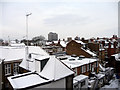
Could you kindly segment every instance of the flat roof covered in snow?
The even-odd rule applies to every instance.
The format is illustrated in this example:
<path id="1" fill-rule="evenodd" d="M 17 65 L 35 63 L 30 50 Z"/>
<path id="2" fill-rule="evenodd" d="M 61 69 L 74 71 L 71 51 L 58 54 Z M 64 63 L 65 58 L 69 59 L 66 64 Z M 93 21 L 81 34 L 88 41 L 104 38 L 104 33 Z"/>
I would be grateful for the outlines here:
<path id="1" fill-rule="evenodd" d="M 87 79 L 89 77 L 85 75 L 80 74 L 82 75 L 79 75 L 73 78 L 75 80 L 80 81 L 84 79 Z"/>
<path id="2" fill-rule="evenodd" d="M 41 75 L 34 73 L 24 73 L 24 74 L 16 76 L 8 77 L 8 79 L 14 89 L 22 89 L 32 86 L 39 84 L 43 84 L 44 83 L 49 82 L 49 80 L 45 79 L 39 76 Z"/>
<path id="3" fill-rule="evenodd" d="M 79 75 L 73 78 L 73 83 L 79 82 L 84 80 L 89 78 L 87 77 L 89 76 L 84 75 L 80 74 L 82 75 Z"/>
<path id="4" fill-rule="evenodd" d="M 98 61 L 96 60 L 98 59 L 89 58 L 85 58 L 79 59 L 79 57 L 73 58 L 75 57 L 70 57 L 72 58 L 69 58 L 65 60 L 60 60 L 69 67 L 72 68 L 74 68 L 87 64 L 94 62 Z"/>

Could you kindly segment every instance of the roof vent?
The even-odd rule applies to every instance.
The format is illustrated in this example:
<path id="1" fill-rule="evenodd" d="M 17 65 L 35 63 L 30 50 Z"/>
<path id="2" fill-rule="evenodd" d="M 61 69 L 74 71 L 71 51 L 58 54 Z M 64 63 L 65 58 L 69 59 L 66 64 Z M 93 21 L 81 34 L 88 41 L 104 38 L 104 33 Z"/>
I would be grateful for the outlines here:
<path id="1" fill-rule="evenodd" d="M 71 57 L 77 57 L 77 55 L 73 54 L 72 53 Z"/>
<path id="2" fill-rule="evenodd" d="M 86 57 L 82 55 L 80 55 L 78 59 L 79 60 L 81 60 Z"/>
<path id="3" fill-rule="evenodd" d="M 70 58 L 69 61 L 74 61 L 75 59 L 74 58 Z"/>

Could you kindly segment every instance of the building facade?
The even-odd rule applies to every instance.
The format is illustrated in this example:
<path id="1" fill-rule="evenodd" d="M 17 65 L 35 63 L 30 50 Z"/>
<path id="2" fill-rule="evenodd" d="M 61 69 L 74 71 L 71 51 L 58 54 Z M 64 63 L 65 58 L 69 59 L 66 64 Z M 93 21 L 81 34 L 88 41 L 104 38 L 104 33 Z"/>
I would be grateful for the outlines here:
<path id="1" fill-rule="evenodd" d="M 65 88 L 65 90 L 72 90 L 73 88 L 73 82 L 72 84 L 73 80 L 74 72 L 69 68 L 65 66 L 62 62 L 54 57 L 50 57 L 50 58 L 41 72 L 35 72 L 31 71 L 26 73 L 20 74 L 16 76 L 14 76 L 8 77 L 8 79 L 10 83 L 12 89 L 35 89 L 42 88 L 40 89 L 45 88 Z M 33 65 L 33 67 L 37 67 L 35 66 Z M 37 68 L 39 68 L 38 66 Z"/>
<path id="2" fill-rule="evenodd" d="M 4 89 L 8 89 L 10 86 L 10 85 L 7 78 L 10 76 L 14 76 L 19 74 L 28 72 L 29 71 L 25 70 L 21 67 L 20 66 L 21 62 L 25 59 L 25 48 L 26 47 L 22 46 L 21 47 L 16 45 L 15 43 L 13 46 L 4 46 L 0 47 L 0 54 L 1 52 L 0 57 L 0 88 Z M 34 56 L 37 54 L 48 56 L 48 54 L 43 50 L 39 47 L 31 46 L 27 47 L 29 48 L 29 53 L 30 55 L 32 52 L 32 57 L 34 52 L 35 54 Z M 29 61 L 29 68 L 31 64 Z M 42 61 L 41 62 L 42 64 Z M 43 63 L 44 65 L 44 62 Z"/>
<path id="3" fill-rule="evenodd" d="M 48 35 L 48 41 L 57 41 L 58 39 L 58 34 L 56 33 L 50 32 Z"/>
<path id="4" fill-rule="evenodd" d="M 70 57 L 64 60 L 61 61 L 69 67 L 69 68 L 73 69 L 74 73 L 75 72 L 74 76 L 77 76 L 81 74 L 89 76 L 90 73 L 93 72 L 98 73 L 99 71 L 99 63 L 97 59 L 88 58 L 78 57 Z"/>

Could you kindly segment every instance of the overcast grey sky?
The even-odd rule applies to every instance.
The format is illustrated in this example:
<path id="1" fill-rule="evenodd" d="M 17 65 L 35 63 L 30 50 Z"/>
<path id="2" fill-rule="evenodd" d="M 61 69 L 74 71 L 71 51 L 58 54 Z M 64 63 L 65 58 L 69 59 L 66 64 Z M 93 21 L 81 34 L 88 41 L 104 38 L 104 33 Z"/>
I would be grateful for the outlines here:
<path id="1" fill-rule="evenodd" d="M 74 37 L 76 36 L 88 38 L 95 37 L 110 37 L 114 34 L 118 34 L 118 0 L 59 0 L 28 0 L 1 0 L 0 5 L 1 12 L 0 16 L 1 20 L 0 22 L 0 26 L 2 26 L 0 29 L 0 38 L 7 39 L 9 35 L 10 39 L 15 39 L 15 38 L 19 39 L 23 39 L 26 33 L 26 14 L 28 13 L 32 13 L 32 14 L 29 18 L 29 38 L 31 38 L 35 36 L 42 35 L 46 37 L 46 40 L 49 32 L 53 31 L 57 33 L 61 39 L 69 37 Z"/>

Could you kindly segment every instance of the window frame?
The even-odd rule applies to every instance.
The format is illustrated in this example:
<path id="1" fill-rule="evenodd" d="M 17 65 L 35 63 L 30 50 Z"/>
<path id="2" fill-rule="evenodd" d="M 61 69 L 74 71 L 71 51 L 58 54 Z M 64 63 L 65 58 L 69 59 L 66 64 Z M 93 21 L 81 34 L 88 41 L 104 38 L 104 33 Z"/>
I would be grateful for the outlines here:
<path id="1" fill-rule="evenodd" d="M 4 68 L 5 66 L 5 76 L 8 75 L 12 74 L 11 73 L 11 64 L 9 63 L 10 64 L 5 64 Z"/>
<path id="2" fill-rule="evenodd" d="M 94 64 L 94 68 L 96 68 L 96 61 Z"/>
<path id="3" fill-rule="evenodd" d="M 74 70 L 75 74 L 73 75 L 77 76 L 77 68 L 74 68 Z"/>
<path id="4" fill-rule="evenodd" d="M 84 65 L 83 67 L 83 71 L 85 74 L 86 70 L 86 65 Z"/>
<path id="5" fill-rule="evenodd" d="M 89 64 L 87 64 L 87 71 L 89 71 Z"/>
<path id="6" fill-rule="evenodd" d="M 91 70 L 91 66 L 92 64 L 90 62 L 89 66 L 89 70 Z"/>
<path id="7" fill-rule="evenodd" d="M 93 69 L 95 68 L 93 63 L 92 65 L 92 72 L 96 71 Z"/>
<path id="8" fill-rule="evenodd" d="M 19 73 L 19 63 L 14 63 L 13 66 L 13 74 L 15 75 Z"/>
<path id="9" fill-rule="evenodd" d="M 98 60 L 96 63 L 97 65 L 96 64 L 97 68 L 99 65 Z"/>
<path id="10" fill-rule="evenodd" d="M 81 66 L 81 73 L 84 73 L 83 66 Z"/>

